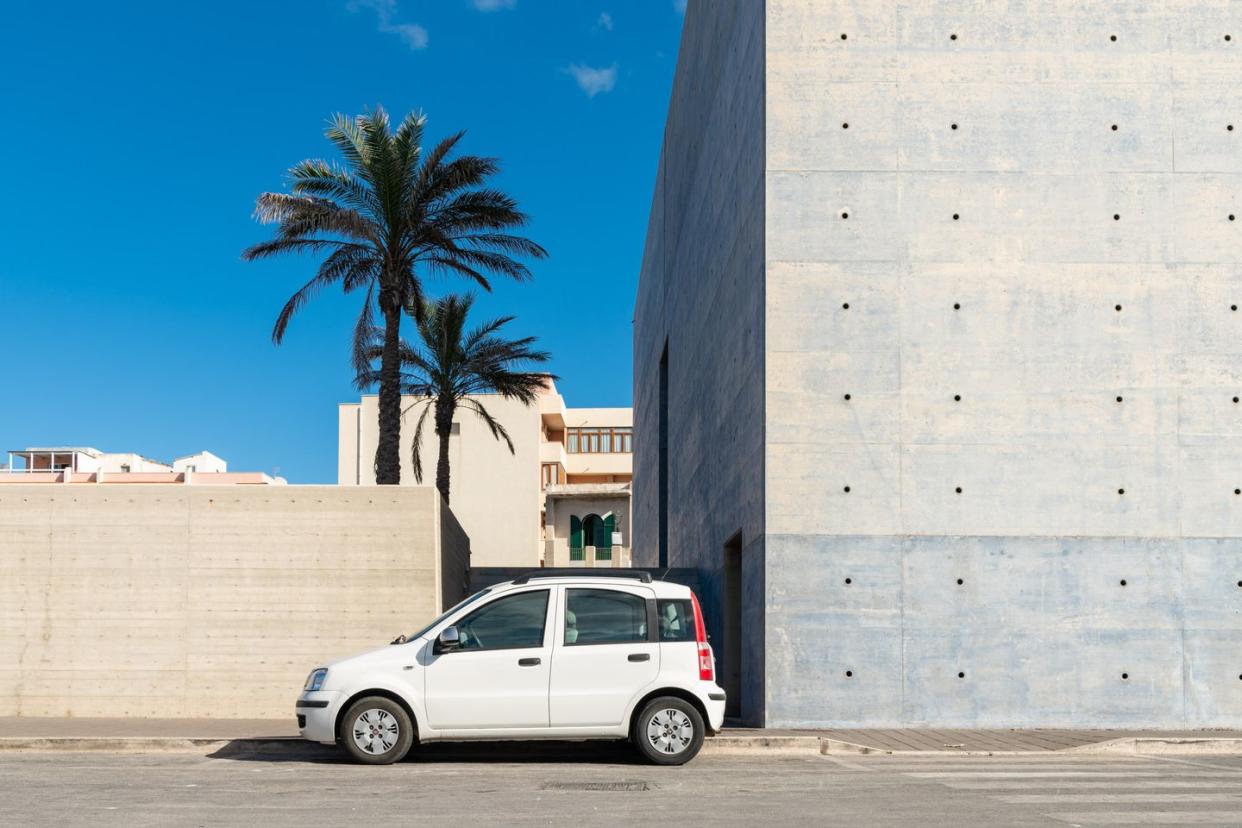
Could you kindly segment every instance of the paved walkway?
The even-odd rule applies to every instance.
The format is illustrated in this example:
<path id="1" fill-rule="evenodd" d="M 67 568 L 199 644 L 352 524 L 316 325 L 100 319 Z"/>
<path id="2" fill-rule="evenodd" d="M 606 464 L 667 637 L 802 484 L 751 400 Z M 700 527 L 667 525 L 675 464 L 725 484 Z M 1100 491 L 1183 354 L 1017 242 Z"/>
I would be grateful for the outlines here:
<path id="1" fill-rule="evenodd" d="M 1203 739 L 1242 739 L 1242 730 L 1162 730 L 974 729 L 860 729 L 794 730 L 727 728 L 714 742 L 722 746 L 766 743 L 776 746 L 827 739 L 880 751 L 942 752 L 946 751 L 1051 752 L 1123 738 Z M 293 719 L 184 719 L 0 717 L 0 739 L 190 739 L 203 740 L 268 739 L 299 736 Z"/>

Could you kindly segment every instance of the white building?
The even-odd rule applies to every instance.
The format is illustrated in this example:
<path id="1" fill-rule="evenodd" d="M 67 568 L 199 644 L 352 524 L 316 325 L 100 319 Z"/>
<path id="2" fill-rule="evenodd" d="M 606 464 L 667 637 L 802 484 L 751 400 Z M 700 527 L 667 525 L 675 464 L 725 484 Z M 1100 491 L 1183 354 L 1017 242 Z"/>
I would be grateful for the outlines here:
<path id="1" fill-rule="evenodd" d="M 210 452 L 203 451 L 175 459 L 171 464 L 151 459 L 133 452 L 104 452 L 91 447 L 77 446 L 50 446 L 8 451 L 8 467 L 0 471 L 0 483 L 189 483 L 222 485 L 245 484 L 279 485 L 286 483 L 284 478 L 270 476 L 261 472 L 229 472 L 227 461 Z"/>

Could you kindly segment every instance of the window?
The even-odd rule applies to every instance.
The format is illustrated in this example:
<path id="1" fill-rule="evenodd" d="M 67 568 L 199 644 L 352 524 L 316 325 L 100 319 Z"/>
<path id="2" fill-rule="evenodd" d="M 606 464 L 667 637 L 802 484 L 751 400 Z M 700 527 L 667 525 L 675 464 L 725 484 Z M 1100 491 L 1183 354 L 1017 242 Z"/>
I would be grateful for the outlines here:
<path id="1" fill-rule="evenodd" d="M 565 614 L 565 645 L 581 645 L 647 642 L 647 628 L 646 601 L 637 594 L 604 589 L 568 589 L 567 594 L 567 610 Z"/>
<path id="2" fill-rule="evenodd" d="M 542 465 L 542 484 L 545 488 L 549 485 L 560 484 L 564 482 L 564 474 L 559 464 L 555 463 L 546 463 Z"/>
<path id="3" fill-rule="evenodd" d="M 566 430 L 566 452 L 571 453 L 632 453 L 632 427 L 604 427 L 602 428 L 570 428 Z"/>
<path id="4" fill-rule="evenodd" d="M 515 594 L 500 598 L 476 610 L 456 624 L 460 637 L 459 650 L 487 650 L 533 648 L 541 647 L 543 642 L 549 591 L 545 589 Z"/>
<path id="5" fill-rule="evenodd" d="M 687 599 L 658 599 L 657 604 L 657 620 L 661 641 L 696 641 L 696 631 L 691 601 Z"/>

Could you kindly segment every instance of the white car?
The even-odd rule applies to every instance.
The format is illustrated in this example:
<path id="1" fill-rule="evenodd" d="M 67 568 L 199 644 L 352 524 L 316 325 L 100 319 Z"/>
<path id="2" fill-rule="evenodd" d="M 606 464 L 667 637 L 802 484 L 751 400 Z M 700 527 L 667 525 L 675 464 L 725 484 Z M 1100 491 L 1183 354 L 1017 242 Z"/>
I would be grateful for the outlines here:
<path id="1" fill-rule="evenodd" d="M 317 668 L 310 675 L 296 704 L 299 729 L 306 740 L 340 745 L 358 762 L 381 765 L 401 760 L 416 741 L 630 739 L 648 762 L 670 765 L 686 763 L 699 752 L 705 736 L 722 727 L 726 694 L 715 682 L 714 660 L 697 598 L 687 586 L 652 580 L 649 573 L 626 569 L 574 575 L 544 569 L 476 593 L 409 637 L 401 636 L 390 645 Z"/>

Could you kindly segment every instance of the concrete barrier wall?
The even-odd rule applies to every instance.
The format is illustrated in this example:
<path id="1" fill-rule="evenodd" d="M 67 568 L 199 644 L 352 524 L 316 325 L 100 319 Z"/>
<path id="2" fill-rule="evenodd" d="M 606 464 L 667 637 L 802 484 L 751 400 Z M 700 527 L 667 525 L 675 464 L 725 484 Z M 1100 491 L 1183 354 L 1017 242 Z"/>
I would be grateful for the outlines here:
<path id="1" fill-rule="evenodd" d="M 293 717 L 293 702 L 309 670 L 326 661 L 379 645 L 426 622 L 464 587 L 468 542 L 433 488 L 119 486 L 5 486 L 0 496 L 0 716 Z"/>

